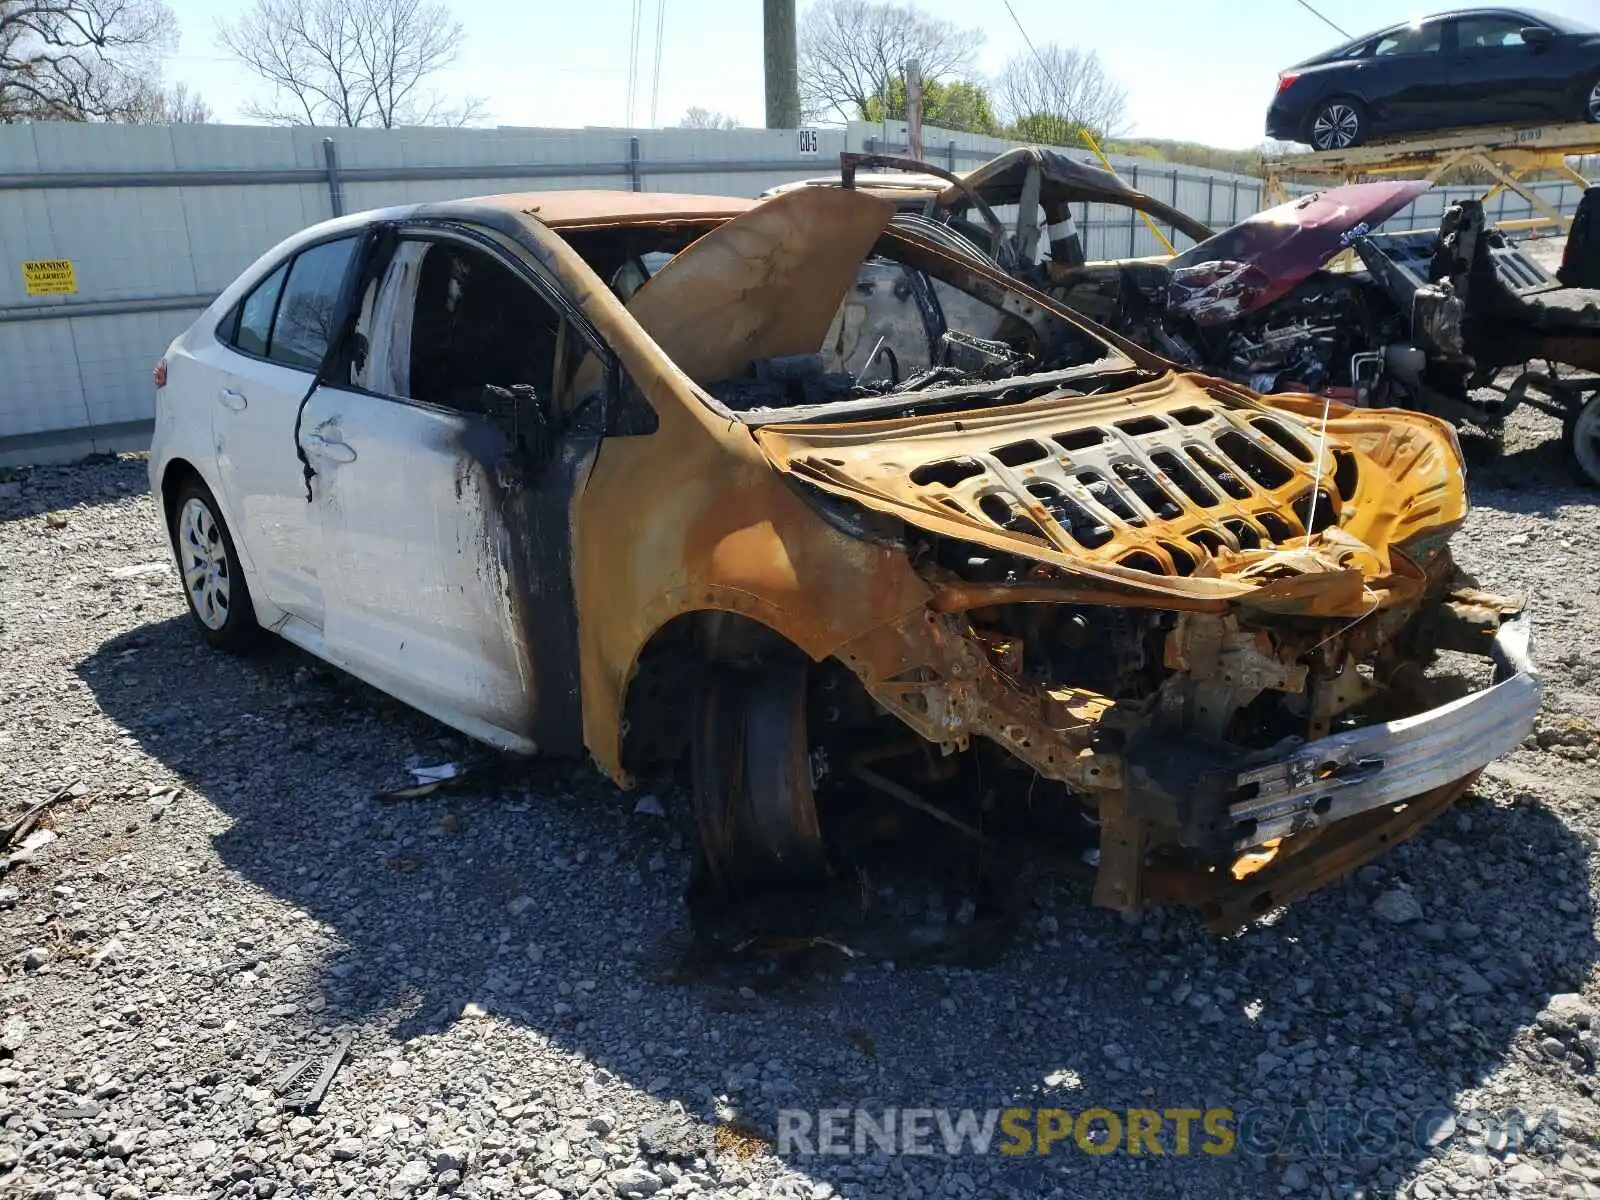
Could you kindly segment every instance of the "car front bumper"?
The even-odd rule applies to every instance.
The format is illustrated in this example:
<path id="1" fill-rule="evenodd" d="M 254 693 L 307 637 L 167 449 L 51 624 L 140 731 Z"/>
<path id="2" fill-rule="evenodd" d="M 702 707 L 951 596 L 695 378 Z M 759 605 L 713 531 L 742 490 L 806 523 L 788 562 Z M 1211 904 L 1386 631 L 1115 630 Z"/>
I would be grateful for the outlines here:
<path id="1" fill-rule="evenodd" d="M 1237 851 L 1252 849 L 1389 805 L 1407 802 L 1476 773 L 1496 758 L 1517 747 L 1532 730 L 1543 689 L 1531 657 L 1528 619 L 1526 613 L 1502 624 L 1490 648 L 1496 671 L 1491 687 L 1416 715 L 1309 741 L 1285 756 L 1238 771 L 1228 794 L 1240 797 L 1226 807 Z"/>

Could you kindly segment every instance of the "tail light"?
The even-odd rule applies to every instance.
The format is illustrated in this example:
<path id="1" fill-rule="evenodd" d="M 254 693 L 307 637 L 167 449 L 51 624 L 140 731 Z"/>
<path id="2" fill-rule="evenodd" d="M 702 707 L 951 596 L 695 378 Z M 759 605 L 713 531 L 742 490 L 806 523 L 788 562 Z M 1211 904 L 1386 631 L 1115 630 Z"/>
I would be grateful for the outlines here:
<path id="1" fill-rule="evenodd" d="M 155 388 L 159 390 L 165 387 L 167 382 L 167 361 L 163 358 L 157 361 L 152 370 L 152 376 Z"/>
<path id="2" fill-rule="evenodd" d="M 1285 71 L 1279 73 L 1278 82 L 1277 93 L 1280 94 L 1286 90 L 1299 78 L 1299 74 L 1295 72 Z"/>

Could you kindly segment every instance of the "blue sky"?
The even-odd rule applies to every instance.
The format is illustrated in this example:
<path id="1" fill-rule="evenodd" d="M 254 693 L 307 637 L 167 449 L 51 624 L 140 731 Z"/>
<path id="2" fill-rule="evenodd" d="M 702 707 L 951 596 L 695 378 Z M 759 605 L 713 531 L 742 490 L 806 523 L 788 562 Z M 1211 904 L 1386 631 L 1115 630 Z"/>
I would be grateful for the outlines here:
<path id="1" fill-rule="evenodd" d="M 1258 145 L 1277 70 L 1335 43 L 1339 37 L 1293 0 L 1011 0 L 1034 42 L 1059 41 L 1094 50 L 1128 91 L 1134 134 L 1240 147 Z M 627 71 L 632 0 L 448 0 L 468 33 L 459 63 L 438 81 L 442 90 L 487 98 L 490 124 L 574 127 L 623 124 L 627 113 Z M 760 0 L 667 0 L 656 123 L 673 125 L 690 105 L 726 112 L 753 127 L 763 123 Z M 167 0 L 177 16 L 182 45 L 167 65 L 167 78 L 198 88 L 221 122 L 242 120 L 242 107 L 262 90 L 223 54 L 214 38 L 215 0 Z M 1024 45 L 1001 0 L 914 0 L 923 11 L 988 31 L 979 70 L 992 75 Z M 1447 6 L 1424 7 L 1390 0 L 1312 0 L 1335 22 L 1354 35 Z M 641 77 L 634 103 L 635 125 L 649 125 L 657 0 L 642 0 Z M 1600 0 L 1542 0 L 1535 6 L 1600 25 Z"/>

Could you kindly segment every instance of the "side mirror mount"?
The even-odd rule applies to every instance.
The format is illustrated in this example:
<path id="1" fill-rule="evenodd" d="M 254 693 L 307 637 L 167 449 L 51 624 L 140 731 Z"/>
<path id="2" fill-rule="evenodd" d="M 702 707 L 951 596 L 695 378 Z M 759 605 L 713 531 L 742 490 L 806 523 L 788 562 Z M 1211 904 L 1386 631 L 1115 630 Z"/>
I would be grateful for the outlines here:
<path id="1" fill-rule="evenodd" d="M 1555 33 L 1550 29 L 1543 26 L 1530 26 L 1522 28 L 1519 32 L 1524 44 L 1536 50 L 1541 50 L 1551 45 L 1555 39 Z"/>
<path id="2" fill-rule="evenodd" d="M 490 384 L 483 387 L 479 398 L 483 413 L 502 428 L 514 443 L 522 443 L 529 432 L 547 427 L 548 423 L 538 392 L 531 384 L 515 384 L 507 387 Z"/>

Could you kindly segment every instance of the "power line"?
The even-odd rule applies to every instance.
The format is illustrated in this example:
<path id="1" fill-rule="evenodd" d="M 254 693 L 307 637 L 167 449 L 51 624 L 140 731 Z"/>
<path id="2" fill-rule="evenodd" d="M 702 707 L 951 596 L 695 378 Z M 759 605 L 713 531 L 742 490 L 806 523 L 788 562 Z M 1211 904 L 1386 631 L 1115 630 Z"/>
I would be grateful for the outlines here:
<path id="1" fill-rule="evenodd" d="M 633 128 L 634 120 L 639 54 L 639 46 L 642 18 L 642 0 L 633 0 L 629 48 L 629 58 L 624 127 Z"/>
<path id="2" fill-rule="evenodd" d="M 658 102 L 664 34 L 664 25 L 666 0 L 658 0 L 656 20 L 656 39 L 650 117 L 651 128 L 657 127 Z"/>
<path id="3" fill-rule="evenodd" d="M 1048 71 L 1045 63 L 1017 15 L 1009 0 L 1004 0 L 1005 6 L 1024 41 L 1043 70 Z"/>
<path id="4" fill-rule="evenodd" d="M 1298 4 L 1342 36 L 1348 38 L 1352 36 L 1327 17 L 1306 0 L 1295 0 Z"/>

